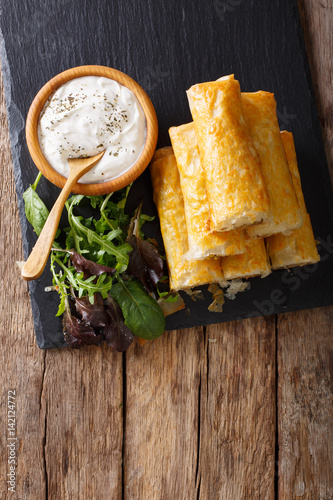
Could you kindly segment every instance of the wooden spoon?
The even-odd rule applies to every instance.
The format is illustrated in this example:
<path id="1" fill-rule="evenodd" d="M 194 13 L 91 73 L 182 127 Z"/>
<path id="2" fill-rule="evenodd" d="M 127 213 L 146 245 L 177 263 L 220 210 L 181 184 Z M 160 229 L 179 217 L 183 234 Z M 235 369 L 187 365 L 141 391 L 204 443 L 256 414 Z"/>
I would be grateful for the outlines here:
<path id="1" fill-rule="evenodd" d="M 83 158 L 68 159 L 69 169 L 69 176 L 63 188 L 48 217 L 36 243 L 33 248 L 31 253 L 24 265 L 21 271 L 22 277 L 28 281 L 37 279 L 42 274 L 48 259 L 55 236 L 59 223 L 64 205 L 73 187 L 81 177 L 95 166 L 102 157 L 105 151 L 93 157 Z"/>

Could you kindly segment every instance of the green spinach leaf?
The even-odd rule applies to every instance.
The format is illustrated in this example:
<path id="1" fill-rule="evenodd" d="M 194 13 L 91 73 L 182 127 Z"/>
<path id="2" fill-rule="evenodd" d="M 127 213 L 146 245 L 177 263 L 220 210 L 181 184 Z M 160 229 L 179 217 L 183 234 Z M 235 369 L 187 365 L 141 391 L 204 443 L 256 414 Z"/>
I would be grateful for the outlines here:
<path id="1" fill-rule="evenodd" d="M 49 214 L 48 210 L 44 203 L 36 192 L 37 185 L 42 175 L 40 171 L 33 185 L 30 185 L 28 189 L 23 193 L 23 197 L 25 205 L 25 212 L 27 219 L 34 229 L 38 237 L 42 230 L 46 220 Z"/>
<path id="2" fill-rule="evenodd" d="M 121 308 L 125 319 L 125 323 L 132 332 L 137 336 L 148 340 L 155 339 L 163 334 L 165 327 L 165 316 L 155 300 L 149 295 L 145 291 L 142 285 L 136 280 L 131 280 L 124 282 L 119 276 L 118 283 L 113 286 L 109 293 L 114 298 Z"/>

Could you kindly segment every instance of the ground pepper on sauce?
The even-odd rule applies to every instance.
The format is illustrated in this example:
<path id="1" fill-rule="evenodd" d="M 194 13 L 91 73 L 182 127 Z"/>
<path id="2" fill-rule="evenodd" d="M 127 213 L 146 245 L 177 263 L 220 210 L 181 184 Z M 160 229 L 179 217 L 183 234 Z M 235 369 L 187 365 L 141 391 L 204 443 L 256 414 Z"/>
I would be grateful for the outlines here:
<path id="1" fill-rule="evenodd" d="M 113 80 L 103 77 L 87 76 L 71 80 L 60 87 L 52 95 L 45 104 L 40 116 L 38 129 L 39 141 L 43 154 L 52 167 L 67 178 L 69 172 L 67 159 L 71 157 L 85 157 L 95 155 L 105 149 L 106 153 L 97 165 L 83 177 L 80 182 L 89 183 L 102 182 L 114 179 L 129 170 L 139 157 L 143 149 L 146 137 L 146 123 L 144 113 L 139 102 L 133 93 L 124 86 Z"/>

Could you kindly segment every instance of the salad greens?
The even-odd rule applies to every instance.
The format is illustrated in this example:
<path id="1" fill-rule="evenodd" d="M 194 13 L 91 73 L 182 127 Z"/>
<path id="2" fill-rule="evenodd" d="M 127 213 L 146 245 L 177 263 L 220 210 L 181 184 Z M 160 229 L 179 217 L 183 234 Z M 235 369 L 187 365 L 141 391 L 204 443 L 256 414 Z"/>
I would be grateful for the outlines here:
<path id="1" fill-rule="evenodd" d="M 36 192 L 37 186 L 42 176 L 40 171 L 34 183 L 35 184 L 30 185 L 28 189 L 24 192 L 23 197 L 25 205 L 25 212 L 27 219 L 33 227 L 38 237 L 39 236 L 46 220 L 49 214 L 49 212 L 47 208 Z"/>
<path id="2" fill-rule="evenodd" d="M 71 347 L 76 348 L 86 344 L 100 344 L 103 340 L 120 352 L 126 350 L 136 336 L 145 339 L 154 339 L 163 334 L 165 327 L 165 317 L 160 306 L 164 302 L 175 302 L 175 297 L 164 291 L 160 291 L 158 287 L 165 279 L 165 262 L 160 255 L 155 243 L 147 238 L 142 231 L 142 225 L 153 218 L 141 213 L 141 204 L 132 215 L 126 212 L 125 207 L 130 187 L 105 196 L 89 196 L 75 195 L 68 199 L 65 206 L 67 211 L 68 227 L 58 232 L 52 248 L 50 266 L 53 278 L 53 287 L 59 293 L 60 301 L 57 316 L 63 315 L 63 326 L 65 339 Z M 48 215 L 48 209 L 35 191 L 41 175 L 39 174 L 34 184 L 28 188 L 24 194 L 26 217 L 39 235 Z M 79 206 L 89 201 L 91 217 L 86 218 L 78 214 Z"/>

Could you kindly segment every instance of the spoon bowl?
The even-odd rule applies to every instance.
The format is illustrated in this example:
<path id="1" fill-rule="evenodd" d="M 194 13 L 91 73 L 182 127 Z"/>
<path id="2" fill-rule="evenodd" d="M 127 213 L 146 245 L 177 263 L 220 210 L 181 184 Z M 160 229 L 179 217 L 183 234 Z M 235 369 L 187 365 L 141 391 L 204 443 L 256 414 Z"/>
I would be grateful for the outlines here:
<path id="1" fill-rule="evenodd" d="M 49 256 L 59 223 L 64 205 L 71 191 L 81 177 L 94 167 L 103 156 L 105 151 L 93 157 L 83 158 L 71 158 L 68 160 L 69 168 L 69 176 L 45 223 L 36 243 L 31 252 L 21 271 L 21 275 L 25 280 L 29 281 L 37 279 L 42 273 L 44 269 Z"/>

